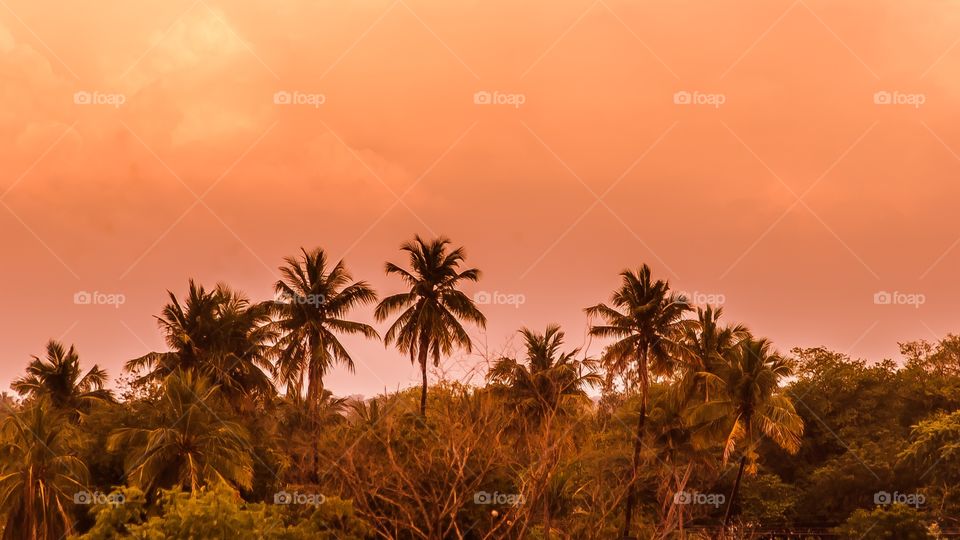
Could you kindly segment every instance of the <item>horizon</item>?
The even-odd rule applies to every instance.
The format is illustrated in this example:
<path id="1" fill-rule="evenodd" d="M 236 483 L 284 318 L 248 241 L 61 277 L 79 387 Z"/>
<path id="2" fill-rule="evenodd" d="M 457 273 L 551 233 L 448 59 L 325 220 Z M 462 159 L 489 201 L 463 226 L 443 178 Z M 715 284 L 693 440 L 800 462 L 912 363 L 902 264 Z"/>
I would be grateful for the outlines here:
<path id="1" fill-rule="evenodd" d="M 582 308 L 607 299 L 621 270 L 649 263 L 657 277 L 696 297 L 723 299 L 726 320 L 742 322 L 780 348 L 821 346 L 871 361 L 899 358 L 897 342 L 939 339 L 958 329 L 954 280 L 960 259 L 952 202 L 960 195 L 960 130 L 956 127 L 959 49 L 950 21 L 960 17 L 960 7 L 935 2 L 834 4 L 802 1 L 716 6 L 606 2 L 469 4 L 460 11 L 432 2 L 371 2 L 346 7 L 293 3 L 271 14 L 258 7 L 189 2 L 110 6 L 108 21 L 77 4 L 51 18 L 40 4 L 13 0 L 0 13 L 0 61 L 7 104 L 0 123 L 0 242 L 4 247 L 2 370 L 4 389 L 51 338 L 75 344 L 85 365 L 99 364 L 116 378 L 124 361 L 165 347 L 154 322 L 170 290 L 181 298 L 191 277 L 209 287 L 221 280 L 257 299 L 269 298 L 283 257 L 320 246 L 383 294 L 399 291 L 399 281 L 383 276 L 383 261 L 401 261 L 397 247 L 415 234 L 447 234 L 485 276 L 466 291 L 524 297 L 525 304 L 481 306 L 491 322 L 484 343 L 493 351 L 509 345 L 520 327 L 561 323 L 571 347 L 579 344 L 587 323 Z M 416 383 L 417 369 L 401 354 L 365 340 L 345 339 L 358 364 L 355 376 L 338 367 L 325 380 L 338 395 L 370 395 Z M 77 304 L 73 296 L 83 291 L 125 296 L 122 306 Z M 366 307 L 356 318 L 373 320 Z"/>

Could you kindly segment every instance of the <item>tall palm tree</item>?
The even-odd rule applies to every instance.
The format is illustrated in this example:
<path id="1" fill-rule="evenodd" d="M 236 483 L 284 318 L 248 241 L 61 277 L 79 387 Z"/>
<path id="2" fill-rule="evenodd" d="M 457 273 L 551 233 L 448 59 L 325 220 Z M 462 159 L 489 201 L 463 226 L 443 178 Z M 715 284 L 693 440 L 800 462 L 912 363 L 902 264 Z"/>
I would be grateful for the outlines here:
<path id="1" fill-rule="evenodd" d="M 680 401 L 686 401 L 697 396 L 702 400 L 709 400 L 710 396 L 709 380 L 724 363 L 729 352 L 742 340 L 749 337 L 749 330 L 741 324 L 724 326 L 719 323 L 723 312 L 722 308 L 710 306 L 697 308 L 697 320 L 685 328 L 678 351 L 681 356 L 681 378 L 677 387 L 681 394 Z"/>
<path id="2" fill-rule="evenodd" d="M 86 466 L 68 445 L 74 436 L 73 427 L 51 404 L 47 398 L 41 398 L 24 410 L 7 416 L 0 425 L 0 507 L 7 517 L 2 539 L 59 540 L 74 532 L 73 507 L 76 495 L 85 489 L 88 473 Z"/>
<path id="3" fill-rule="evenodd" d="M 56 340 L 50 340 L 46 347 L 46 356 L 43 360 L 35 355 L 27 368 L 27 374 L 17 379 L 11 384 L 11 388 L 19 394 L 36 398 L 47 397 L 54 408 L 75 419 L 95 402 L 108 402 L 113 400 L 112 391 L 103 388 L 107 380 L 107 373 L 96 364 L 84 374 L 80 367 L 79 357 L 73 345 L 68 350 Z"/>
<path id="4" fill-rule="evenodd" d="M 668 282 L 661 280 L 652 281 L 650 268 L 645 264 L 636 272 L 627 269 L 621 273 L 622 285 L 612 294 L 610 306 L 601 303 L 585 310 L 588 316 L 602 319 L 604 324 L 591 326 L 590 335 L 616 340 L 605 349 L 602 360 L 610 373 L 624 376 L 628 380 L 639 380 L 640 408 L 634 443 L 633 469 L 625 505 L 625 518 L 622 536 L 629 537 L 632 519 L 637 499 L 636 482 L 640 465 L 650 381 L 650 375 L 665 375 L 674 372 L 678 340 L 690 322 L 683 317 L 690 308 L 685 300 L 672 294 Z"/>
<path id="5" fill-rule="evenodd" d="M 804 428 L 803 420 L 797 413 L 792 402 L 780 388 L 780 381 L 792 373 L 791 363 L 773 350 L 769 340 L 751 338 L 744 340 L 730 352 L 726 363 L 715 377 L 721 389 L 718 396 L 694 409 L 694 420 L 723 442 L 723 462 L 727 463 L 738 449 L 740 454 L 738 472 L 724 517 L 724 529 L 728 526 L 731 514 L 745 469 L 752 473 L 756 470 L 757 446 L 764 437 L 791 454 L 796 453 L 799 449 Z"/>
<path id="6" fill-rule="evenodd" d="M 169 293 L 170 302 L 164 308 L 158 322 L 170 350 L 166 352 L 153 352 L 127 362 L 126 369 L 137 372 L 147 370 L 136 382 L 159 382 L 176 370 L 194 370 L 219 386 L 236 407 L 250 406 L 249 396 L 266 397 L 274 394 L 274 388 L 267 371 L 272 370 L 269 345 L 273 338 L 272 330 L 269 326 L 270 305 L 266 303 L 252 304 L 246 296 L 222 284 L 210 291 L 190 280 L 187 299 L 182 304 L 173 293 Z"/>
<path id="7" fill-rule="evenodd" d="M 395 344 L 400 351 L 409 355 L 411 362 L 418 361 L 421 371 L 422 383 L 420 413 L 425 416 L 427 391 L 427 360 L 432 357 L 434 366 L 439 365 L 440 355 L 449 355 L 458 347 L 471 353 L 472 343 L 461 321 L 472 323 L 484 328 L 487 320 L 471 299 L 457 287 L 466 281 L 478 282 L 481 272 L 474 268 L 459 270 L 466 256 L 463 247 L 448 251 L 450 240 L 441 237 L 428 242 L 416 236 L 414 241 L 404 243 L 400 249 L 409 255 L 409 271 L 389 262 L 385 266 L 387 275 L 396 274 L 410 287 L 408 291 L 384 298 L 375 309 L 375 318 L 382 322 L 395 313 L 401 312 L 388 330 L 384 338 L 385 345 Z"/>
<path id="8" fill-rule="evenodd" d="M 304 376 L 307 384 L 306 394 L 308 403 L 317 403 L 323 394 L 323 377 L 335 363 L 343 364 L 353 373 L 354 361 L 339 339 L 338 334 L 359 334 L 369 338 L 379 339 L 379 335 L 372 326 L 346 319 L 352 309 L 376 301 L 377 293 L 364 281 L 354 282 L 342 260 L 329 269 L 326 254 L 321 248 L 310 252 L 302 250 L 303 258 L 287 257 L 286 266 L 281 268 L 283 279 L 276 282 L 277 300 L 272 311 L 276 319 L 273 325 L 277 333 L 276 351 L 278 377 L 297 398 L 301 395 Z"/>
<path id="9" fill-rule="evenodd" d="M 227 412 L 220 405 L 218 386 L 192 371 L 175 371 L 164 380 L 162 397 L 157 405 L 158 417 L 152 426 L 122 428 L 113 432 L 108 439 L 107 449 L 112 452 L 126 452 L 127 478 L 148 494 L 156 489 L 177 486 L 194 491 L 208 484 L 223 481 L 244 489 L 252 487 L 253 469 L 249 433 L 240 423 L 224 419 Z"/>
<path id="10" fill-rule="evenodd" d="M 579 349 L 564 353 L 560 352 L 565 333 L 556 325 L 549 325 L 542 334 L 526 328 L 520 329 L 526 349 L 525 362 L 506 357 L 498 360 L 490 370 L 487 377 L 499 389 L 504 390 L 510 400 L 514 402 L 524 418 L 531 418 L 538 423 L 560 411 L 563 404 L 566 400 L 586 397 L 585 387 L 600 384 L 602 378 L 595 372 L 596 362 L 590 359 L 576 360 Z"/>

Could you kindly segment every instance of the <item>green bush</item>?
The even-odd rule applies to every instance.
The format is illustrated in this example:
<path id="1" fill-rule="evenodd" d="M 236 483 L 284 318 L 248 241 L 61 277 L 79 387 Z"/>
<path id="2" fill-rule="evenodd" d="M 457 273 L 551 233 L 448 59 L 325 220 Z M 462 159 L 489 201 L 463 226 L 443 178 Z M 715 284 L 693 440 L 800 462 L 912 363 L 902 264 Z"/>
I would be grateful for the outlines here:
<path id="1" fill-rule="evenodd" d="M 932 538 L 920 514 L 915 508 L 898 503 L 889 506 L 878 507 L 870 511 L 862 509 L 856 510 L 837 531 L 841 538 L 857 539 L 868 538 L 872 539 L 925 540 Z"/>
<path id="2" fill-rule="evenodd" d="M 242 500 L 237 492 L 222 485 L 192 495 L 178 490 L 163 490 L 157 503 L 158 511 L 152 515 L 148 514 L 144 494 L 137 488 L 122 488 L 114 492 L 114 500 L 122 495 L 124 503 L 96 505 L 91 510 L 95 517 L 95 525 L 77 540 L 109 540 L 116 539 L 165 540 L 169 538 L 229 538 L 233 540 L 310 540 L 363 540 L 372 537 L 372 528 L 355 515 L 351 503 L 337 498 L 330 498 L 315 506 L 248 503 Z"/>

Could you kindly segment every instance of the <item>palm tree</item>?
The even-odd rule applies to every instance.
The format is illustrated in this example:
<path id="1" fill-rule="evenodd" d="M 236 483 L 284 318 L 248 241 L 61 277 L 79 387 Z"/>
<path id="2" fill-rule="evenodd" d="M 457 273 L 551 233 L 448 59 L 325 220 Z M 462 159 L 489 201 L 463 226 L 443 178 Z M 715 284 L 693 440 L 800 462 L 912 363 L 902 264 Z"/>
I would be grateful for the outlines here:
<path id="1" fill-rule="evenodd" d="M 2 539 L 59 540 L 74 532 L 71 509 L 79 493 L 85 489 L 88 473 L 86 466 L 71 450 L 68 443 L 75 435 L 71 424 L 51 404 L 47 398 L 41 398 L 23 411 L 8 415 L 0 425 L 0 507 L 7 516 Z"/>
<path id="2" fill-rule="evenodd" d="M 690 309 L 685 300 L 672 294 L 668 283 L 662 280 L 652 281 L 650 267 L 644 264 L 637 273 L 627 269 L 621 273 L 622 284 L 611 296 L 611 306 L 599 304 L 585 310 L 588 316 L 601 318 L 605 324 L 591 326 L 590 335 L 616 340 L 605 349 L 602 360 L 610 373 L 624 376 L 628 381 L 639 379 L 641 403 L 634 444 L 633 468 L 625 505 L 625 521 L 621 536 L 629 537 L 632 518 L 637 499 L 636 484 L 640 464 L 650 380 L 650 375 L 665 375 L 673 372 L 677 341 L 691 322 L 683 318 Z"/>
<path id="3" fill-rule="evenodd" d="M 595 360 L 576 360 L 579 349 L 564 353 L 559 352 L 565 336 L 558 325 L 548 325 L 543 335 L 526 328 L 521 329 L 526 349 L 526 363 L 512 358 L 500 358 L 488 373 L 488 380 L 495 384 L 494 390 L 506 395 L 507 399 L 514 403 L 521 419 L 531 419 L 536 427 L 544 423 L 542 448 L 538 451 L 537 460 L 542 465 L 543 485 L 542 499 L 544 535 L 549 539 L 551 535 L 552 495 L 551 490 L 554 467 L 559 457 L 559 450 L 551 441 L 551 424 L 554 418 L 563 412 L 563 405 L 569 401 L 587 398 L 585 387 L 599 384 L 602 380 L 595 372 Z"/>
<path id="4" fill-rule="evenodd" d="M 153 426 L 121 428 L 113 432 L 108 439 L 108 451 L 126 451 L 127 478 L 150 495 L 157 488 L 179 486 L 194 492 L 203 486 L 222 481 L 244 489 L 250 489 L 253 477 L 253 468 L 248 431 L 241 425 L 221 417 L 225 413 L 219 403 L 219 387 L 192 371 L 175 371 L 165 378 L 161 400 L 157 405 L 158 418 Z"/>
<path id="5" fill-rule="evenodd" d="M 662 503 L 661 507 L 662 529 L 659 537 L 666 538 L 675 526 L 679 529 L 680 538 L 684 538 L 684 505 L 678 505 L 677 495 L 684 492 L 694 473 L 701 469 L 712 468 L 713 460 L 709 451 L 711 447 L 700 440 L 694 431 L 696 426 L 691 426 L 688 421 L 690 401 L 679 399 L 674 390 L 665 388 L 652 398 L 650 420 L 653 437 L 651 446 L 657 463 L 664 465 L 663 476 L 661 480 Z"/>
<path id="6" fill-rule="evenodd" d="M 307 382 L 307 402 L 315 404 L 323 394 L 323 378 L 334 363 L 342 363 L 353 373 L 354 361 L 339 340 L 338 334 L 360 334 L 369 338 L 379 339 L 379 335 L 372 326 L 346 319 L 352 309 L 376 301 L 377 295 L 365 281 L 354 282 L 342 260 L 329 269 L 326 254 L 321 248 L 310 252 L 302 250 L 303 258 L 287 257 L 286 266 L 281 268 L 284 279 L 277 281 L 275 287 L 278 298 L 273 310 L 276 320 L 273 324 L 278 336 L 275 346 L 278 376 L 296 396 L 300 397 L 305 373 Z"/>
<path id="7" fill-rule="evenodd" d="M 719 384 L 720 395 L 694 409 L 694 420 L 723 442 L 723 463 L 727 464 L 739 447 L 740 455 L 738 472 L 724 518 L 724 529 L 728 525 L 744 471 L 754 472 L 756 468 L 757 446 L 762 438 L 766 437 L 778 446 L 792 454 L 799 450 L 804 427 L 803 420 L 797 413 L 792 402 L 780 389 L 779 382 L 792 373 L 790 362 L 772 350 L 769 340 L 749 338 L 744 340 L 731 351 L 725 364 L 714 377 Z"/>
<path id="8" fill-rule="evenodd" d="M 177 370 L 193 370 L 219 386 L 236 407 L 250 406 L 249 396 L 264 398 L 273 394 L 274 388 L 269 376 L 264 372 L 272 370 L 269 345 L 273 335 L 269 323 L 270 306 L 266 303 L 251 304 L 247 297 L 222 284 L 209 291 L 190 280 L 188 296 L 183 304 L 169 291 L 170 302 L 157 319 L 170 351 L 166 352 L 153 352 L 127 362 L 125 368 L 133 372 L 148 371 L 134 381 L 138 383 L 159 382 Z"/>
<path id="9" fill-rule="evenodd" d="M 102 388 L 107 381 L 107 372 L 95 365 L 84 374 L 80 367 L 79 356 L 72 345 L 67 351 L 62 344 L 55 340 L 50 340 L 46 347 L 46 356 L 43 360 L 35 355 L 27 368 L 27 375 L 16 379 L 10 387 L 19 394 L 36 398 L 47 397 L 56 410 L 67 413 L 70 418 L 75 419 L 82 413 L 87 411 L 94 402 L 109 402 L 113 400 L 112 391 Z"/>
<path id="10" fill-rule="evenodd" d="M 292 395 L 285 395 L 278 403 L 275 411 L 278 430 L 283 439 L 282 444 L 293 457 L 292 470 L 296 483 L 319 482 L 320 431 L 322 426 L 332 427 L 346 423 L 347 398 L 336 398 L 330 391 L 325 389 L 317 402 L 309 403 Z M 307 465 L 308 458 L 312 466 Z"/>
<path id="11" fill-rule="evenodd" d="M 685 327 L 681 342 L 682 346 L 678 350 L 682 358 L 682 375 L 677 388 L 682 395 L 679 399 L 686 401 L 699 394 L 701 400 L 709 400 L 710 396 L 709 380 L 724 363 L 729 352 L 742 340 L 750 336 L 748 329 L 742 325 L 722 326 L 719 321 L 723 312 L 722 308 L 707 306 L 703 308 L 697 308 L 697 318 L 695 323 Z"/>
<path id="12" fill-rule="evenodd" d="M 409 287 L 409 291 L 393 295 L 383 299 L 374 311 L 377 321 L 385 321 L 392 313 L 401 312 L 388 330 L 384 339 L 385 345 L 395 344 L 400 351 L 409 355 L 412 363 L 418 360 L 422 377 L 420 413 L 425 416 L 427 391 L 427 360 L 431 356 L 436 367 L 442 355 L 450 355 L 457 347 L 472 352 L 472 343 L 461 321 L 471 322 L 485 329 L 486 319 L 470 298 L 457 288 L 464 281 L 478 282 L 481 272 L 474 268 L 459 271 L 466 255 L 463 248 L 448 250 L 449 240 L 441 237 L 428 242 L 416 236 L 413 242 L 405 242 L 400 249 L 409 254 L 410 271 L 388 262 L 385 273 L 398 275 Z"/>
<path id="13" fill-rule="evenodd" d="M 525 363 L 512 358 L 502 358 L 496 362 L 487 375 L 488 380 L 492 382 L 515 403 L 523 418 L 531 418 L 538 423 L 560 411 L 563 404 L 566 400 L 586 397 L 585 387 L 601 384 L 601 377 L 595 373 L 596 361 L 588 359 L 576 360 L 579 348 L 566 353 L 559 352 L 565 335 L 558 325 L 549 325 L 543 335 L 526 328 L 521 329 L 526 349 Z"/>

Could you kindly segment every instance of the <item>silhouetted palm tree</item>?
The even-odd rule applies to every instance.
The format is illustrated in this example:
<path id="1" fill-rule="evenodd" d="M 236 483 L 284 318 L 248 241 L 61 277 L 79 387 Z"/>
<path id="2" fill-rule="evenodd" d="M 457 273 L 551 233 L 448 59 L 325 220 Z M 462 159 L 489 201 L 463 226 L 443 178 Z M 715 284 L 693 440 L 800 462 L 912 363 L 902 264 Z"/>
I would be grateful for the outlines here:
<path id="1" fill-rule="evenodd" d="M 723 312 L 722 308 L 707 306 L 703 308 L 697 308 L 697 318 L 695 323 L 685 327 L 679 350 L 682 361 L 681 369 L 682 373 L 677 389 L 682 395 L 680 400 L 688 400 L 697 395 L 702 400 L 709 400 L 711 375 L 715 374 L 723 366 L 730 351 L 742 340 L 750 336 L 749 331 L 744 325 L 722 326 L 719 321 Z"/>
<path id="2" fill-rule="evenodd" d="M 640 464 L 651 372 L 658 375 L 673 373 L 678 350 L 677 341 L 690 323 L 684 316 L 690 309 L 686 301 L 671 294 L 668 283 L 661 280 L 653 281 L 649 267 L 644 264 L 637 273 L 627 270 L 621 273 L 622 284 L 611 296 L 611 305 L 599 304 L 585 310 L 589 316 L 601 318 L 605 324 L 591 326 L 590 333 L 594 336 L 616 340 L 605 349 L 602 360 L 610 373 L 624 375 L 629 379 L 639 379 L 641 403 L 634 444 L 633 470 L 625 504 L 625 519 L 622 536 L 628 538 L 637 498 L 636 483 Z"/>
<path id="3" fill-rule="evenodd" d="M 109 402 L 113 400 L 112 391 L 102 388 L 107 381 L 107 373 L 96 364 L 84 374 L 81 369 L 78 355 L 73 346 L 66 350 L 62 344 L 55 340 L 50 340 L 46 347 L 46 356 L 43 360 L 35 355 L 26 370 L 28 374 L 17 379 L 11 384 L 11 388 L 19 394 L 36 398 L 47 397 L 55 409 L 65 413 L 74 420 L 82 413 L 89 411 L 89 407 L 95 402 Z"/>
<path id="4" fill-rule="evenodd" d="M 246 296 L 221 284 L 209 292 L 190 280 L 188 297 L 182 305 L 173 293 L 169 293 L 170 302 L 157 319 L 170 351 L 166 352 L 152 352 L 126 363 L 126 369 L 137 372 L 147 370 L 136 382 L 161 381 L 176 370 L 193 370 L 220 386 L 232 403 L 239 408 L 250 406 L 250 397 L 265 397 L 274 394 L 274 388 L 267 371 L 273 370 L 269 355 L 273 333 L 269 326 L 270 305 L 266 303 L 252 304 Z"/>
<path id="5" fill-rule="evenodd" d="M 193 491 L 211 483 L 224 481 L 241 488 L 250 489 L 253 477 L 253 466 L 248 432 L 241 424 L 223 418 L 228 414 L 220 405 L 218 386 L 192 371 L 175 371 L 164 380 L 162 397 L 157 405 L 159 416 L 153 426 L 121 428 L 112 433 L 108 440 L 108 450 L 112 452 L 124 452 L 128 479 L 149 494 L 156 489 L 177 486 Z"/>
<path id="6" fill-rule="evenodd" d="M 2 539 L 59 540 L 74 532 L 73 512 L 75 497 L 86 488 L 88 474 L 87 467 L 68 445 L 76 437 L 71 424 L 53 407 L 47 398 L 41 398 L 24 410 L 7 416 L 0 427 L 0 506 L 6 517 Z"/>
<path id="7" fill-rule="evenodd" d="M 542 335 L 526 328 L 520 329 L 526 349 L 526 359 L 522 362 L 512 358 L 502 358 L 496 362 L 487 375 L 488 380 L 504 390 L 509 400 L 515 403 L 522 417 L 533 419 L 536 424 L 559 411 L 563 403 L 572 398 L 586 398 L 585 387 L 601 384 L 601 377 L 595 372 L 596 362 L 590 359 L 576 360 L 579 349 L 564 353 L 560 351 L 564 338 L 564 332 L 556 325 L 550 325 Z"/>
<path id="8" fill-rule="evenodd" d="M 375 317 L 380 322 L 397 312 L 401 313 L 387 331 L 384 341 L 387 346 L 394 342 L 401 352 L 409 354 L 411 362 L 418 361 L 421 369 L 422 383 L 420 413 L 425 416 L 427 391 L 427 360 L 432 357 L 434 366 L 438 365 L 441 356 L 451 354 L 456 347 L 471 352 L 472 343 L 461 321 L 469 322 L 485 328 L 486 320 L 473 301 L 457 287 L 465 281 L 479 281 L 480 271 L 472 268 L 460 271 L 465 255 L 463 247 L 448 251 L 449 240 L 443 237 L 426 242 L 417 235 L 413 242 L 403 243 L 401 250 L 408 253 L 410 270 L 404 269 L 390 262 L 386 263 L 386 273 L 399 275 L 409 287 L 409 291 L 384 298 L 376 308 Z"/>
<path id="9" fill-rule="evenodd" d="M 789 361 L 773 351 L 769 340 L 748 338 L 731 350 L 726 363 L 715 376 L 721 391 L 712 400 L 696 407 L 693 420 L 715 434 L 723 443 L 723 462 L 727 463 L 739 447 L 740 458 L 738 472 L 724 518 L 724 528 L 728 525 L 744 471 L 748 466 L 751 472 L 756 468 L 757 444 L 764 436 L 791 454 L 799 450 L 804 427 L 802 418 L 796 413 L 793 403 L 780 389 L 780 381 L 792 373 Z"/>
<path id="10" fill-rule="evenodd" d="M 308 403 L 316 403 L 323 393 L 323 377 L 335 363 L 343 364 L 353 373 L 354 361 L 339 339 L 338 334 L 360 334 L 366 337 L 379 339 L 379 335 L 372 326 L 346 319 L 354 308 L 376 301 L 377 295 L 365 281 L 354 282 L 342 261 L 329 269 L 326 254 L 321 248 L 310 252 L 303 250 L 303 258 L 287 257 L 286 266 L 281 268 L 283 279 L 275 283 L 277 297 L 273 311 L 276 319 L 273 325 L 277 335 L 276 351 L 278 377 L 294 395 L 300 397 L 305 373 L 307 387 L 306 391 Z"/>

